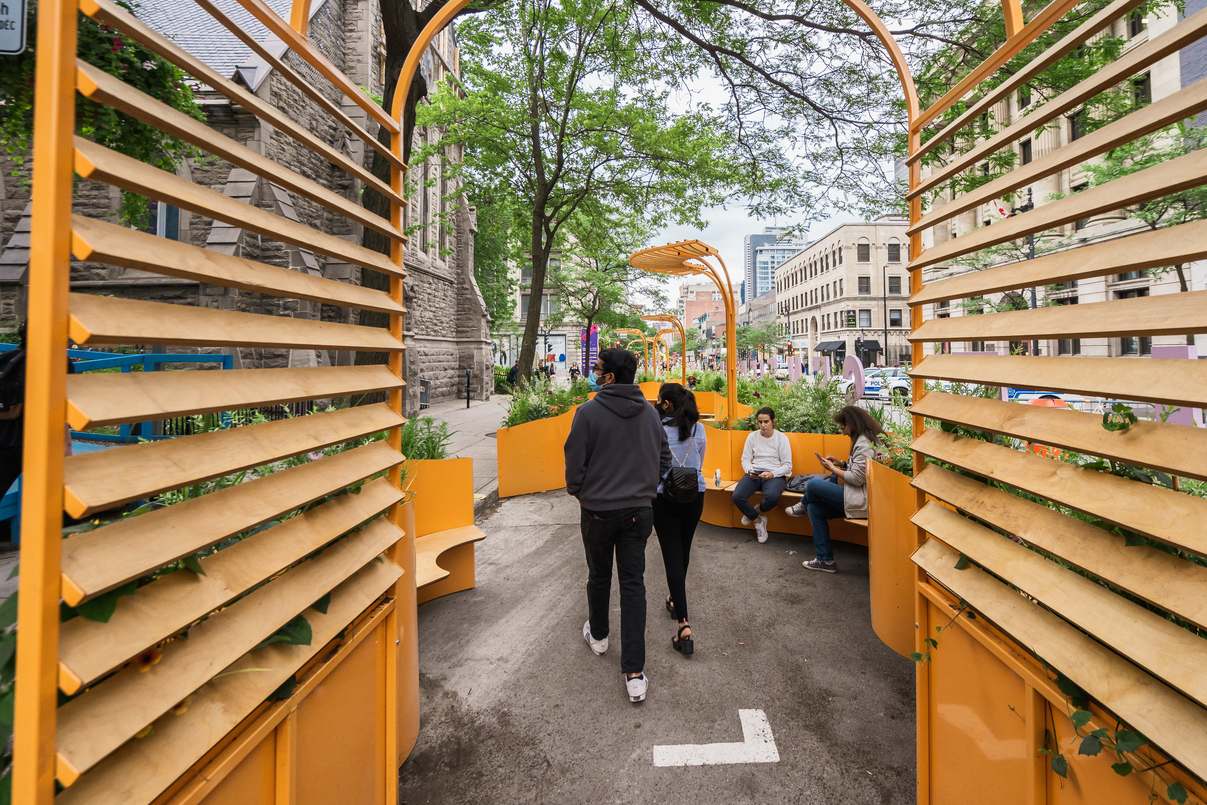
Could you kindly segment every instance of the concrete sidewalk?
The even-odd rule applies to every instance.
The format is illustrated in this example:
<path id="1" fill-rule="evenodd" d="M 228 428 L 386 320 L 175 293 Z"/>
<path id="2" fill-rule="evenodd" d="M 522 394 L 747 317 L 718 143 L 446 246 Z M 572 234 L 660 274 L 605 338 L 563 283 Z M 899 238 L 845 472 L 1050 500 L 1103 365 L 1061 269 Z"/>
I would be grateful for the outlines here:
<path id="1" fill-rule="evenodd" d="M 448 458 L 468 457 L 473 458 L 475 506 L 476 515 L 498 499 L 498 468 L 495 432 L 506 415 L 508 396 L 494 395 L 490 401 L 472 401 L 467 409 L 464 400 L 441 402 L 422 410 L 417 416 L 441 420 L 448 424 L 449 431 L 453 433 L 448 450 Z"/>

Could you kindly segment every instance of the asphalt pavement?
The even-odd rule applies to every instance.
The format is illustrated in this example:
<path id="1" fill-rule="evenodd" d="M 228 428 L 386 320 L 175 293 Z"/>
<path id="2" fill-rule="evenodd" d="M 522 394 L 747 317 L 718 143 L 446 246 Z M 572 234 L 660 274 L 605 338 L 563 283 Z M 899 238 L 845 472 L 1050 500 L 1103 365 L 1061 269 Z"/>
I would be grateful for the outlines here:
<path id="1" fill-rule="evenodd" d="M 914 667 L 876 639 L 869 622 L 867 549 L 836 542 L 837 576 L 806 571 L 800 561 L 812 556 L 811 539 L 773 532 L 768 544 L 758 545 L 752 532 L 700 524 L 687 580 L 697 653 L 686 659 L 670 648 L 673 624 L 662 603 L 667 590 L 661 555 L 654 535 L 646 552 L 648 701 L 634 705 L 627 701 L 619 665 L 619 603 L 613 579 L 612 645 L 603 657 L 593 655 L 580 634 L 586 615 L 585 566 L 576 501 L 559 491 L 502 500 L 478 522 L 487 538 L 477 546 L 477 587 L 420 606 L 421 731 L 416 749 L 401 770 L 401 801 L 408 803 L 662 803 L 696 805 L 715 803 L 846 803 L 898 805 L 915 802 Z M 744 742 L 739 710 L 761 710 L 774 739 L 778 762 L 655 767 L 654 746 Z"/>

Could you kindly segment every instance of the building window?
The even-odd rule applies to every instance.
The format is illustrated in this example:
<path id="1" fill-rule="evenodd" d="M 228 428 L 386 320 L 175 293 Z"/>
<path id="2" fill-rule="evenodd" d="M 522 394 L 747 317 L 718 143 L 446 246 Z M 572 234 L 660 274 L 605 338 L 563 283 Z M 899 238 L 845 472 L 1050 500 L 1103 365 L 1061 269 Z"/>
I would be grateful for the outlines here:
<path id="1" fill-rule="evenodd" d="M 1031 102 L 1031 88 L 1025 84 L 1018 89 L 1018 108 L 1021 109 L 1028 107 Z"/>
<path id="2" fill-rule="evenodd" d="M 857 246 L 857 262 L 862 263 L 866 263 L 870 262 L 870 243 L 859 243 Z"/>
<path id="3" fill-rule="evenodd" d="M 179 208 L 156 200 L 149 200 L 148 205 L 148 224 L 143 231 L 156 236 L 176 241 L 180 240 Z"/>
<path id="4" fill-rule="evenodd" d="M 1032 143 L 1031 138 L 1020 142 L 1020 156 L 1022 165 L 1026 165 L 1032 162 Z"/>
<path id="5" fill-rule="evenodd" d="M 1081 353 L 1081 348 L 1080 339 L 1062 339 L 1057 341 L 1057 355 L 1077 355 Z M 1070 296 L 1054 300 L 1055 304 L 1059 306 L 1078 305 L 1078 296 Z M 1065 283 L 1062 285 L 1071 285 L 1075 287 L 1077 283 Z"/>
<path id="6" fill-rule="evenodd" d="M 544 318 L 552 314 L 558 313 L 560 309 L 559 301 L 554 297 L 550 295 L 544 295 L 542 298 L 540 317 Z M 530 303 L 530 294 L 522 294 L 521 299 L 521 318 L 526 318 Z"/>
<path id="7" fill-rule="evenodd" d="M 858 277 L 858 293 L 861 295 L 870 295 L 871 292 L 870 287 L 870 277 Z"/>
<path id="8" fill-rule="evenodd" d="M 888 277 L 888 294 L 901 295 L 901 277 Z"/>
<path id="9" fill-rule="evenodd" d="M 1120 355 L 1151 355 L 1151 338 L 1147 337 L 1120 338 Z M 1139 288 L 1139 289 L 1115 292 L 1116 299 L 1122 299 L 1146 297 L 1150 294 L 1148 288 Z M 1128 272 L 1132 274 L 1143 274 L 1143 272 Z"/>
<path id="10" fill-rule="evenodd" d="M 950 318 L 950 302 L 945 300 L 937 303 L 936 318 Z"/>
<path id="11" fill-rule="evenodd" d="M 1146 276 L 1146 270 L 1135 271 L 1127 272 L 1116 275 L 1116 282 L 1122 282 L 1140 279 Z M 1130 294 L 1134 296 L 1134 292 L 1121 292 L 1116 298 L 1130 298 L 1122 294 Z M 1142 295 L 1147 295 L 1147 290 L 1145 289 Z"/>
<path id="12" fill-rule="evenodd" d="M 841 245 L 838 249 L 838 261 L 840 265 L 843 263 L 843 251 Z"/>
<path id="13" fill-rule="evenodd" d="M 838 294 L 840 297 L 844 295 L 843 284 L 843 280 L 840 278 L 838 282 Z"/>
<path id="14" fill-rule="evenodd" d="M 1084 108 L 1068 116 L 1070 135 L 1070 142 L 1078 140 L 1086 134 L 1086 114 Z"/>
<path id="15" fill-rule="evenodd" d="M 858 315 L 859 327 L 871 327 L 871 310 L 859 310 Z"/>
<path id="16" fill-rule="evenodd" d="M 1128 20 L 1128 28 L 1130 37 L 1134 38 L 1147 29 L 1147 21 L 1142 9 L 1137 9 L 1130 14 Z"/>
<path id="17" fill-rule="evenodd" d="M 897 263 L 901 261 L 901 247 L 899 243 L 895 242 L 890 242 L 887 246 L 888 258 L 888 262 L 893 263 Z"/>
<path id="18" fill-rule="evenodd" d="M 855 311 L 848 311 L 845 313 L 846 325 L 848 327 L 853 328 L 856 326 L 855 321 Z"/>
<path id="19" fill-rule="evenodd" d="M 889 310 L 889 327 L 902 327 L 902 311 L 898 309 Z"/>
<path id="20" fill-rule="evenodd" d="M 1133 100 L 1133 104 L 1135 108 L 1140 108 L 1148 105 L 1152 103 L 1151 77 L 1148 72 L 1132 80 Z"/>

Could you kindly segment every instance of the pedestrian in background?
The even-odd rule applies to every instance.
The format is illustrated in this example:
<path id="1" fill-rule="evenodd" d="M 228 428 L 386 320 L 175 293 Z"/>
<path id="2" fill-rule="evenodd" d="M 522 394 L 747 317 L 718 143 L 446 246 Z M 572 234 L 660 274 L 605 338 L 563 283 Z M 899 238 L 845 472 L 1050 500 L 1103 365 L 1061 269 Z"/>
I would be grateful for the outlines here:
<path id="1" fill-rule="evenodd" d="M 693 633 L 689 624 L 686 588 L 686 576 L 694 533 L 701 517 L 705 498 L 705 481 L 702 471 L 707 444 L 705 426 L 701 424 L 694 394 L 676 383 L 666 383 L 661 386 L 656 404 L 663 417 L 662 421 L 672 458 L 672 467 L 687 467 L 696 469 L 697 493 L 690 502 L 677 502 L 670 497 L 665 488 L 667 479 L 660 484 L 653 505 L 653 522 L 662 553 L 670 595 L 666 598 L 666 608 L 678 623 L 677 633 L 671 640 L 672 646 L 686 656 L 694 653 Z"/>
<path id="2" fill-rule="evenodd" d="M 743 515 L 741 522 L 745 525 L 754 524 L 759 544 L 768 540 L 767 519 L 763 514 L 775 508 L 778 504 L 792 471 L 792 457 L 791 446 L 786 436 L 774 428 L 775 414 L 771 407 L 762 407 L 755 413 L 759 430 L 751 433 L 746 439 L 741 461 L 745 474 L 736 486 L 732 496 L 732 502 Z M 757 491 L 761 491 L 764 497 L 756 510 L 749 502 L 749 497 Z"/>
<path id="3" fill-rule="evenodd" d="M 595 398 L 578 406 L 564 448 L 567 492 L 580 501 L 580 524 L 588 568 L 587 598 L 589 616 L 581 633 L 595 655 L 603 655 L 608 648 L 611 577 L 614 560 L 620 584 L 621 634 L 621 668 L 630 702 L 645 700 L 649 682 L 643 672 L 645 657 L 646 596 L 644 581 L 646 544 L 654 523 L 652 505 L 661 480 L 671 468 L 671 455 L 666 434 L 657 414 L 635 382 L 637 358 L 625 349 L 607 349 L 600 353 L 589 379 Z"/>

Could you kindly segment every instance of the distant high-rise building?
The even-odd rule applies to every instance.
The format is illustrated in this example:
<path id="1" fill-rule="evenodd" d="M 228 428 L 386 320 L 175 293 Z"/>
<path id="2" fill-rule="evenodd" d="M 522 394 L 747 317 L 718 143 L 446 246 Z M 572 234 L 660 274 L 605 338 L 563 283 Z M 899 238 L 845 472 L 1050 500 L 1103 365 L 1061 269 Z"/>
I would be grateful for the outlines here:
<path id="1" fill-rule="evenodd" d="M 779 227 L 765 227 L 763 233 L 747 235 L 744 239 L 744 285 L 741 302 L 747 303 L 764 294 L 774 287 L 775 267 L 809 245 L 809 242 L 786 238 L 784 229 Z"/>
<path id="2" fill-rule="evenodd" d="M 739 283 L 740 290 L 738 302 L 738 305 L 745 304 L 746 300 L 746 283 L 744 279 Z"/>

